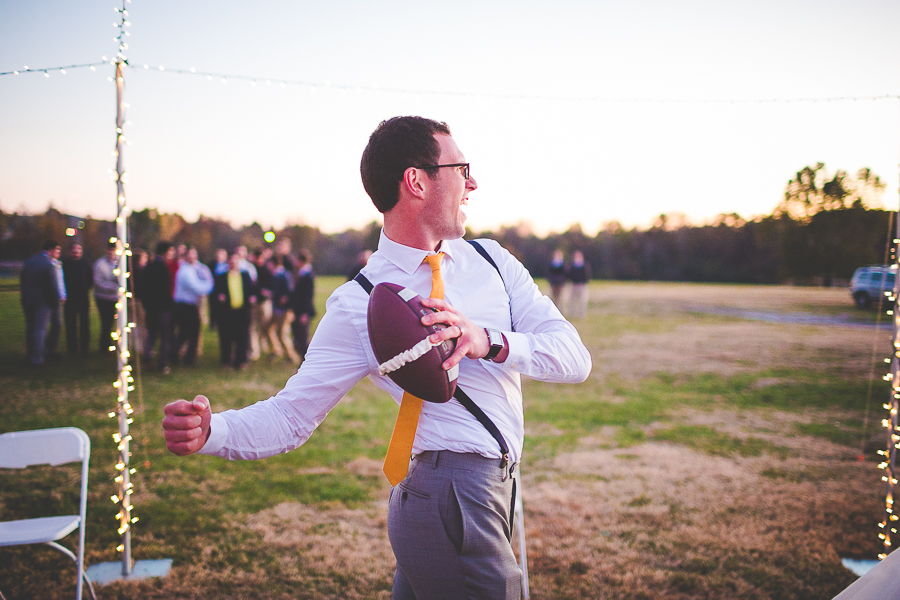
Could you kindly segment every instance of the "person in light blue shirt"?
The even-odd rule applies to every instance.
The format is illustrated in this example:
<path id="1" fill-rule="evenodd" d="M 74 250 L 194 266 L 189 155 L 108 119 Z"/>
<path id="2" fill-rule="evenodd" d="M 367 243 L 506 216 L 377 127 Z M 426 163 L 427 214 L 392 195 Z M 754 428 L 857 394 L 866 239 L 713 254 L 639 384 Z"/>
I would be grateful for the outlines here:
<path id="1" fill-rule="evenodd" d="M 181 348 L 187 343 L 187 348 L 184 358 L 184 364 L 190 366 L 195 363 L 200 330 L 200 319 L 199 304 L 202 298 L 211 292 L 213 288 L 213 277 L 209 268 L 199 260 L 196 248 L 189 248 L 184 261 L 179 268 L 175 279 L 174 298 L 174 311 L 173 315 L 177 330 L 176 342 L 173 346 L 171 360 L 173 364 L 178 364 L 178 354 Z"/>
<path id="2" fill-rule="evenodd" d="M 101 353 L 109 352 L 115 349 L 116 343 L 111 336 L 117 312 L 116 306 L 119 296 L 119 289 L 118 276 L 115 272 L 118 266 L 118 257 L 116 253 L 117 248 L 115 242 L 109 242 L 107 246 L 106 254 L 95 262 L 93 271 L 94 297 L 100 318 L 100 327 L 98 348 Z"/>
<path id="3" fill-rule="evenodd" d="M 59 294 L 59 301 L 54 304 L 51 308 L 49 327 L 46 340 L 46 349 L 47 357 L 53 359 L 59 359 L 58 346 L 61 332 L 62 318 L 62 306 L 66 304 L 67 296 L 63 273 L 62 264 L 59 258 L 60 253 L 57 251 L 55 256 L 52 260 L 56 282 Z"/>

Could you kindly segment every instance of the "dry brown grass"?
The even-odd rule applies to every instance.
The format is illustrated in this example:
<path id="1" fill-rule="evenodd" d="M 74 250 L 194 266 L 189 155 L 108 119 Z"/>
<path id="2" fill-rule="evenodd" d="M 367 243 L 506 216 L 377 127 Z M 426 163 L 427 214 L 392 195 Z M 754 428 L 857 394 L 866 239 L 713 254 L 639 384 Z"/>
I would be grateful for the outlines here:
<path id="1" fill-rule="evenodd" d="M 872 485 L 871 466 L 850 461 L 835 470 L 835 459 L 840 460 L 841 451 L 817 459 L 737 458 L 710 457 L 679 446 L 649 443 L 622 451 L 608 450 L 580 450 L 532 467 L 525 479 L 528 539 L 534 585 L 541 597 L 680 598 L 778 598 L 779 580 L 786 576 L 777 569 L 787 563 L 806 563 L 814 572 L 837 569 L 837 550 L 850 551 L 845 540 L 837 539 L 821 524 L 856 513 L 859 490 Z M 769 470 L 796 475 L 797 481 L 762 476 Z M 805 586 L 795 586 L 790 597 L 831 597 L 804 593 Z M 602 591 L 603 596 L 590 596 L 590 590 Z"/>
<path id="2" fill-rule="evenodd" d="M 856 316 L 845 289 L 800 288 L 781 286 L 701 286 L 685 284 L 634 283 L 593 288 L 591 300 L 596 307 L 593 313 L 599 319 L 608 314 L 630 314 L 652 330 L 654 320 L 661 325 L 650 332 L 626 329 L 616 338 L 602 338 L 592 349 L 595 377 L 614 375 L 629 379 L 640 379 L 652 371 L 672 373 L 713 373 L 726 376 L 744 372 L 754 372 L 779 367 L 794 369 L 835 370 L 850 379 L 867 380 L 871 377 L 873 356 L 887 356 L 890 349 L 890 323 L 883 321 L 878 329 L 844 326 L 820 326 L 797 324 L 779 324 L 722 316 L 701 315 L 704 308 L 724 308 L 782 313 L 814 314 L 820 308 L 835 309 Z"/>
<path id="3" fill-rule="evenodd" d="M 324 574 L 337 573 L 352 573 L 354 577 L 369 582 L 388 582 L 394 566 L 394 559 L 387 538 L 386 520 L 387 502 L 375 502 L 364 509 L 351 509 L 341 506 L 323 508 L 312 507 L 297 503 L 284 503 L 250 517 L 247 527 L 261 535 L 265 544 L 281 549 L 287 557 L 305 552 L 310 567 Z M 386 591 L 378 596 L 387 598 L 391 595 Z"/>
<path id="4" fill-rule="evenodd" d="M 715 457 L 680 445 L 650 442 L 623 449 L 615 448 L 616 427 L 606 426 L 564 453 L 537 463 L 526 462 L 522 478 L 532 598 L 829 598 L 854 579 L 840 564 L 838 556 L 872 556 L 881 488 L 872 461 L 858 461 L 858 450 L 798 434 L 793 424 L 847 417 L 841 411 L 819 412 L 740 411 L 721 407 L 714 410 L 681 409 L 672 413 L 675 423 L 704 426 L 737 438 L 754 437 L 791 450 L 788 458 L 766 454 L 756 457 Z M 845 290 L 727 286 L 700 286 L 636 284 L 607 286 L 593 290 L 592 322 L 623 313 L 660 321 L 640 332 L 628 328 L 613 336 L 584 335 L 591 344 L 596 378 L 616 377 L 639 382 L 651 372 L 731 374 L 781 368 L 828 372 L 855 381 L 866 381 L 872 374 L 872 356 L 889 348 L 886 331 L 875 339 L 872 329 L 774 324 L 729 318 L 692 318 L 686 313 L 700 304 L 790 312 L 819 303 L 836 307 L 849 307 Z M 246 526 L 285 551 L 310 551 L 319 559 L 312 567 L 326 573 L 341 568 L 363 579 L 387 577 L 393 563 L 385 530 L 383 501 L 357 511 L 339 507 L 322 510 L 291 503 L 251 516 Z M 547 423 L 528 423 L 529 435 L 560 435 L 564 432 Z M 355 472 L 377 474 L 381 465 L 361 458 L 349 467 Z M 757 386 L 776 384 L 781 378 L 759 379 Z M 610 396 L 610 402 L 624 402 L 625 398 Z"/>
<path id="5" fill-rule="evenodd" d="M 651 282 L 636 282 L 625 284 L 615 283 L 591 288 L 591 302 L 601 303 L 605 302 L 614 303 L 624 301 L 630 304 L 651 302 L 664 304 L 672 307 L 696 305 L 725 306 L 733 308 L 788 312 L 807 310 L 814 306 L 818 309 L 836 309 L 841 313 L 852 314 L 854 310 L 849 292 L 844 288 L 829 288 L 777 286 L 721 285 L 705 285 Z"/>

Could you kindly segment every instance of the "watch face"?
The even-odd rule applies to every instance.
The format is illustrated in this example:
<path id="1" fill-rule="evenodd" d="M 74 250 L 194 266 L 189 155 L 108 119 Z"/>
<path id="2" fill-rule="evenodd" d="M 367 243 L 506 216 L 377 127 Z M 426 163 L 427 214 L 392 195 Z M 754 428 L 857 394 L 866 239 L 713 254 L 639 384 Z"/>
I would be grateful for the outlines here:
<path id="1" fill-rule="evenodd" d="M 488 329 L 489 339 L 491 346 L 502 346 L 503 342 L 502 340 L 502 336 L 498 330 Z"/>

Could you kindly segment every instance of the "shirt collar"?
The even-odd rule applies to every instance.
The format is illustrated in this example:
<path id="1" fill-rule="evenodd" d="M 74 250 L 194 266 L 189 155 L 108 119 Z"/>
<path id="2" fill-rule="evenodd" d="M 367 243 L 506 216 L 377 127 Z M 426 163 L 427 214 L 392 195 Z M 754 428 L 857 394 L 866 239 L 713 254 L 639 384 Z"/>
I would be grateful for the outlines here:
<path id="1" fill-rule="evenodd" d="M 389 261 L 408 274 L 414 273 L 424 261 L 426 256 L 436 253 L 417 248 L 409 247 L 389 239 L 382 228 L 377 251 Z M 449 241 L 443 240 L 438 251 L 444 253 L 446 258 L 453 259 L 453 252 Z"/>

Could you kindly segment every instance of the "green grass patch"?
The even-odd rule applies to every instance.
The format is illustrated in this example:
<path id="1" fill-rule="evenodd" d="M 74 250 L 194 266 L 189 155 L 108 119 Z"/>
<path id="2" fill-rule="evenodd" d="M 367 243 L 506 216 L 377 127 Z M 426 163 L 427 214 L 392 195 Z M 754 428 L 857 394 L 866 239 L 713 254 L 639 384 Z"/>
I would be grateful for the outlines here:
<path id="1" fill-rule="evenodd" d="M 853 447 L 859 447 L 863 439 L 862 434 L 862 422 L 857 420 L 853 420 L 843 424 L 821 423 L 795 423 L 794 426 L 801 434 L 825 439 L 836 444 Z"/>
<path id="2" fill-rule="evenodd" d="M 741 411 L 776 410 L 801 414 L 811 409 L 836 409 L 861 413 L 867 404 L 868 384 L 848 381 L 839 377 L 793 369 L 769 369 L 764 371 L 726 377 L 714 374 L 678 374 L 657 372 L 637 383 L 591 379 L 577 386 L 548 384 L 525 381 L 525 417 L 532 422 L 549 423 L 564 433 L 552 436 L 526 436 L 527 451 L 540 459 L 571 449 L 578 438 L 597 433 L 602 427 L 613 426 L 617 428 L 612 440 L 615 446 L 624 448 L 645 442 L 648 438 L 643 428 L 652 423 L 669 423 L 672 419 L 672 408 L 678 406 L 699 409 L 730 408 Z M 861 418 L 844 419 L 842 425 L 798 426 L 798 431 L 850 446 L 876 433 L 878 424 L 871 418 L 865 433 Z M 787 450 L 770 448 L 761 440 L 749 439 L 741 445 L 736 438 L 727 442 L 727 454 L 756 455 L 764 450 L 782 456 Z M 888 385 L 880 380 L 874 385 L 873 396 L 880 397 L 888 393 Z M 682 443 L 688 432 L 667 434 L 680 438 L 668 440 Z M 757 386 L 760 380 L 766 380 L 767 385 Z M 625 398 L 614 403 L 611 398 Z"/>
<path id="3" fill-rule="evenodd" d="M 727 457 L 737 455 L 744 457 L 760 456 L 764 453 L 778 456 L 783 459 L 787 457 L 789 453 L 787 448 L 761 439 L 752 437 L 744 438 L 737 438 L 718 431 L 710 427 L 690 425 L 679 425 L 672 428 L 657 430 L 652 439 L 685 445 L 710 455 Z"/>
<path id="4" fill-rule="evenodd" d="M 632 499 L 626 503 L 628 507 L 637 508 L 647 506 L 651 504 L 652 500 L 644 495 L 640 495 Z"/>
<path id="5" fill-rule="evenodd" d="M 842 470 L 831 467 L 809 467 L 800 468 L 768 468 L 759 473 L 764 477 L 775 480 L 784 480 L 792 483 L 815 482 L 834 480 L 838 480 L 847 475 Z"/>

